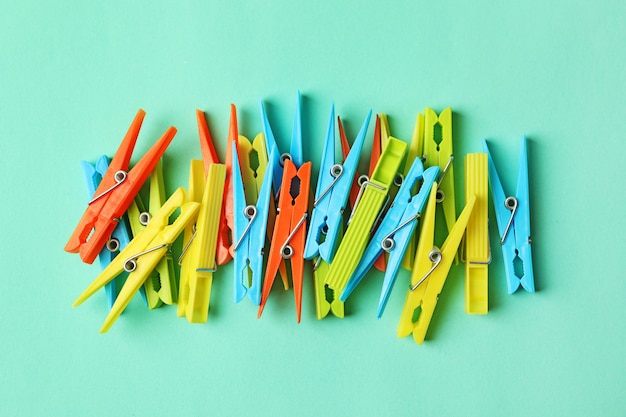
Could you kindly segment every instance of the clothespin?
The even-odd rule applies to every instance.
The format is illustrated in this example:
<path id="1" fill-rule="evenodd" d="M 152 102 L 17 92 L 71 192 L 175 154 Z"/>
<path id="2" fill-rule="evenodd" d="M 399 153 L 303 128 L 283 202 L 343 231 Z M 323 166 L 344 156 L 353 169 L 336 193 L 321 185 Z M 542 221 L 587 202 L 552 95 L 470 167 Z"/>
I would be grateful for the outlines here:
<path id="1" fill-rule="evenodd" d="M 407 146 L 403 141 L 391 137 L 380 158 L 371 178 L 361 184 L 360 196 L 356 208 L 348 222 L 348 227 L 346 233 L 341 242 L 326 278 L 327 285 L 336 291 L 342 292 L 348 280 L 356 268 L 368 242 L 373 227 L 385 202 L 390 187 L 404 158 Z"/>
<path id="2" fill-rule="evenodd" d="M 267 218 L 271 197 L 272 178 L 275 167 L 278 163 L 277 148 L 271 151 L 267 167 L 263 176 L 263 181 L 256 204 L 246 204 L 244 187 L 236 143 L 232 143 L 232 149 L 233 159 L 232 176 L 235 220 L 233 234 L 234 243 L 232 247 L 234 262 L 235 303 L 241 301 L 247 293 L 250 298 L 255 305 L 260 305 L 263 267 L 263 249 L 265 241 Z"/>
<path id="3" fill-rule="evenodd" d="M 121 253 L 109 264 L 83 293 L 73 302 L 73 307 L 78 306 L 103 286 L 112 280 L 123 271 L 129 272 L 127 279 L 105 321 L 100 331 L 105 333 L 111 326 L 129 303 L 133 295 L 137 292 L 149 275 L 169 249 L 171 245 L 189 222 L 194 220 L 199 208 L 199 204 L 193 202 L 185 203 L 185 190 L 179 187 L 151 219 L 145 229 L 131 241 Z M 170 216 L 180 207 L 180 214 L 172 224 L 168 225 Z"/>
<path id="4" fill-rule="evenodd" d="M 456 220 L 453 163 L 454 159 L 453 152 L 452 127 L 452 110 L 448 107 L 438 115 L 431 108 L 426 108 L 424 115 L 425 119 L 423 148 L 424 166 L 428 167 L 433 166 L 439 166 L 440 170 L 438 200 L 442 205 L 447 228 L 449 233 Z"/>
<path id="5" fill-rule="evenodd" d="M 186 289 L 180 293 L 186 297 L 181 302 L 184 306 L 186 318 L 191 323 L 206 323 L 208 316 L 209 306 L 213 275 L 217 267 L 216 254 L 220 221 L 220 213 L 222 209 L 223 187 L 226 175 L 226 167 L 222 164 L 210 164 L 209 166 L 197 219 L 195 233 L 181 254 L 182 260 L 186 256 L 190 258 L 185 270 L 186 274 L 184 281 Z M 181 283 L 183 279 L 181 274 Z"/>
<path id="6" fill-rule="evenodd" d="M 283 260 L 290 260 L 292 271 L 292 278 L 296 307 L 297 321 L 300 322 L 304 265 L 304 246 L 306 234 L 306 224 L 310 184 L 311 168 L 311 162 L 303 163 L 300 97 L 298 93 L 298 99 L 291 146 L 291 150 L 294 154 L 286 154 L 281 157 L 283 168 L 282 182 L 280 187 L 282 191 L 279 198 L 276 221 L 270 247 L 258 316 L 260 317 L 264 308 L 280 264 L 284 264 Z M 288 282 L 285 282 L 285 289 L 288 289 Z"/>
<path id="7" fill-rule="evenodd" d="M 145 113 L 143 110 L 139 110 L 135 118 L 103 177 L 101 182 L 96 191 L 96 195 L 89 203 L 85 212 L 65 247 L 66 252 L 79 253 L 82 260 L 87 263 L 92 263 L 111 235 L 118 223 L 118 219 L 122 217 L 163 154 L 176 133 L 176 129 L 171 126 L 132 169 L 128 171 L 130 160 Z"/>
<path id="8" fill-rule="evenodd" d="M 317 186 L 310 224 L 310 229 L 306 240 L 305 259 L 312 259 L 319 256 L 329 264 L 333 261 L 337 241 L 343 220 L 342 216 L 347 204 L 350 189 L 357 167 L 360 154 L 371 116 L 371 110 L 369 111 L 363 124 L 343 165 L 335 162 L 334 103 L 331 107 L 330 116 L 318 179 Z"/>
<path id="9" fill-rule="evenodd" d="M 174 266 L 174 262 L 170 253 L 167 253 L 159 262 L 150 275 L 150 279 L 146 280 L 143 287 L 148 303 L 148 308 L 153 309 L 159 307 L 164 303 L 170 305 L 176 303 L 178 298 L 178 291 Z M 139 235 L 142 230 L 146 227 L 152 217 L 162 206 L 166 198 L 162 168 L 162 162 L 159 162 L 150 177 L 149 182 L 150 189 L 149 196 L 149 205 L 147 211 L 138 193 L 128 210 L 128 216 L 130 225 L 134 236 Z"/>
<path id="10" fill-rule="evenodd" d="M 177 316 L 182 317 L 187 315 L 187 306 L 190 297 L 189 293 L 190 287 L 189 281 L 195 272 L 194 265 L 192 265 L 192 256 L 182 256 L 188 252 L 190 246 L 196 238 L 196 223 L 190 221 L 185 228 L 183 235 L 183 248 L 182 253 L 178 260 L 180 267 L 179 297 L 177 305 Z M 186 202 L 193 202 L 200 205 L 202 203 L 206 181 L 203 161 L 191 159 L 188 186 L 186 197 Z"/>
<path id="11" fill-rule="evenodd" d="M 220 224 L 218 232 L 217 251 L 217 261 L 218 265 L 223 265 L 227 263 L 231 260 L 230 248 L 231 244 L 230 237 L 232 233 L 233 223 L 232 190 L 231 186 L 232 154 L 230 144 L 238 139 L 238 127 L 236 109 L 235 105 L 231 103 L 230 112 L 230 124 L 228 134 L 228 145 L 226 151 L 225 165 L 226 167 L 226 177 L 224 182 L 223 201 L 220 216 Z M 217 155 L 204 113 L 200 110 L 196 110 L 196 115 L 198 126 L 202 157 L 204 164 L 204 175 L 207 176 L 209 168 L 212 164 L 216 164 L 220 162 Z"/>
<path id="12" fill-rule="evenodd" d="M 535 292 L 531 247 L 528 169 L 526 136 L 523 136 L 521 141 L 516 195 L 506 197 L 486 141 L 482 140 L 484 151 L 488 154 L 489 164 L 489 180 L 503 254 L 509 295 L 513 293 L 521 286 L 528 292 Z M 517 269 L 515 264 L 519 264 L 521 260 L 521 264 Z"/>
<path id="13" fill-rule="evenodd" d="M 99 253 L 99 258 L 101 267 L 103 270 L 130 241 L 130 235 L 126 222 L 122 220 L 114 229 L 110 238 L 103 249 Z M 103 154 L 94 165 L 85 161 L 81 162 L 82 169 L 85 177 L 88 191 L 88 198 L 93 198 L 95 192 L 101 180 L 109 165 L 109 160 L 107 156 Z M 111 308 L 117 296 L 117 288 L 122 286 L 123 281 L 122 277 L 118 277 L 117 279 L 110 282 L 105 286 L 106 297 L 108 307 Z"/>
<path id="14" fill-rule="evenodd" d="M 475 196 L 471 196 L 440 250 L 434 244 L 435 216 L 438 189 L 436 181 L 431 190 L 422 226 L 415 259 L 415 263 L 411 278 L 411 282 L 402 311 L 398 329 L 398 337 L 405 337 L 412 333 L 415 341 L 419 344 L 423 342 L 437 303 L 440 294 L 457 251 L 476 200 Z M 418 319 L 413 320 L 416 314 Z"/>
<path id="15" fill-rule="evenodd" d="M 382 148 L 381 135 L 381 123 L 379 115 L 376 116 L 375 128 L 373 138 L 368 175 L 368 179 L 372 174 L 374 169 L 380 157 Z M 338 124 L 342 147 L 342 152 L 345 159 L 350 150 L 346 136 L 340 119 L 338 116 Z M 349 201 L 350 203 L 351 211 L 354 211 L 356 201 L 360 188 L 357 180 L 355 177 L 350 193 Z M 381 254 L 375 261 L 374 265 L 379 271 L 384 272 L 386 268 L 386 260 L 384 254 Z"/>
<path id="16" fill-rule="evenodd" d="M 352 275 L 341 295 L 340 299 L 344 302 L 372 266 L 374 261 L 384 251 L 390 254 L 387 270 L 385 274 L 376 317 L 381 317 L 396 279 L 397 273 L 413 232 L 416 228 L 420 214 L 430 193 L 431 188 L 439 173 L 439 167 L 431 167 L 424 171 L 420 158 L 414 160 L 414 161 L 397 194 L 392 206 L 388 211 L 369 243 L 356 269 Z M 413 189 L 418 180 L 424 180 L 418 194 L 413 194 Z"/>
<path id="17" fill-rule="evenodd" d="M 314 276 L 314 284 L 317 320 L 323 319 L 330 311 L 337 317 L 344 318 L 344 302 L 340 300 L 333 289 L 329 288 L 325 281 L 330 265 L 319 256 L 315 259 L 313 272 Z M 380 123 L 378 115 L 376 117 L 376 125 L 371 155 L 371 162 L 369 176 L 371 174 L 380 156 Z M 338 115 L 337 120 L 341 144 L 342 154 L 344 161 L 348 156 L 351 148 L 344 130 L 340 117 Z M 360 189 L 357 179 L 358 174 L 355 170 L 349 196 L 349 203 L 351 211 L 354 211 L 356 202 Z M 385 260 L 381 255 L 374 264 L 377 269 L 384 271 L 385 267 Z M 338 240 L 344 234 L 341 225 L 338 235 Z"/>
<path id="18" fill-rule="evenodd" d="M 465 265 L 465 311 L 470 314 L 488 314 L 488 266 L 491 261 L 491 254 L 489 240 L 488 217 L 488 158 L 486 153 L 470 153 L 465 156 L 465 200 L 468 201 L 473 195 L 476 199 L 473 211 L 469 219 L 464 240 L 464 249 L 465 257 L 463 261 Z"/>

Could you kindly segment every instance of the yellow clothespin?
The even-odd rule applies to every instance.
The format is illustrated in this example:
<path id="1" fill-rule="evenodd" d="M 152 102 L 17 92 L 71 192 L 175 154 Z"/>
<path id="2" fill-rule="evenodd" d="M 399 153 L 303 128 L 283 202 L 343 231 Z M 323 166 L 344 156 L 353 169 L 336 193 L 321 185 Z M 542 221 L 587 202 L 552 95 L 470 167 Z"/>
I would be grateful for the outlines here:
<path id="1" fill-rule="evenodd" d="M 476 200 L 474 195 L 468 200 L 466 206 L 448 236 L 440 251 L 434 244 L 435 214 L 438 189 L 436 181 L 432 187 L 420 235 L 410 286 L 405 301 L 398 328 L 398 337 L 405 337 L 411 333 L 418 344 L 423 342 L 437 303 L 438 297 L 442 289 L 455 256 Z"/>
<path id="2" fill-rule="evenodd" d="M 186 287 L 181 293 L 185 298 L 182 302 L 185 306 L 185 314 L 188 321 L 192 323 L 203 323 L 207 322 L 213 274 L 216 269 L 216 252 L 224 186 L 226 175 L 226 166 L 222 164 L 210 164 L 208 170 L 196 224 L 195 233 L 184 248 L 181 258 L 189 257 L 190 259 L 186 265 L 184 283 Z"/>
<path id="3" fill-rule="evenodd" d="M 163 259 L 159 262 L 154 270 L 144 284 L 144 288 L 149 309 L 153 309 L 159 307 L 164 303 L 170 305 L 176 303 L 178 298 L 178 291 L 174 269 L 174 263 L 171 254 L 167 253 Z M 146 210 L 139 195 L 137 195 L 135 199 L 131 204 L 128 210 L 128 216 L 133 236 L 137 236 L 146 226 L 154 213 L 160 209 L 165 200 L 165 193 L 163 176 L 162 161 L 159 161 L 149 179 L 149 204 Z"/>
<path id="4" fill-rule="evenodd" d="M 187 224 L 195 220 L 199 207 L 198 203 L 191 202 L 185 203 L 185 192 L 184 188 L 179 188 L 152 217 L 145 229 L 136 236 L 125 248 L 100 274 L 76 300 L 73 304 L 74 308 L 79 305 L 122 272 L 125 269 L 129 274 L 100 331 L 105 333 L 111 326 L 129 303 L 132 297 L 140 288 L 161 259 L 165 256 L 172 244 Z M 172 224 L 168 225 L 170 216 L 180 207 L 180 214 Z"/>
<path id="5" fill-rule="evenodd" d="M 341 294 L 349 278 L 356 268 L 363 253 L 368 243 L 371 231 L 387 198 L 390 187 L 396 177 L 400 165 L 404 159 L 407 147 L 406 142 L 390 137 L 388 142 L 382 154 L 370 179 L 362 183 L 355 210 L 348 222 L 348 227 L 329 269 L 326 282 L 331 289 L 335 290 L 335 294 Z"/>
<path id="6" fill-rule="evenodd" d="M 464 242 L 465 248 L 465 311 L 470 314 L 488 314 L 488 266 L 491 260 L 488 225 L 488 158 L 486 153 L 472 153 L 465 156 L 465 200 L 469 201 L 474 195 L 476 199 L 473 211 L 468 223 Z"/>
<path id="7" fill-rule="evenodd" d="M 425 118 L 423 150 L 424 162 L 424 167 L 436 166 L 440 166 L 440 176 L 437 182 L 440 184 L 438 192 L 438 202 L 442 203 L 443 210 L 448 232 L 450 232 L 455 222 L 456 218 L 453 166 L 454 157 L 453 155 L 452 122 L 452 110 L 448 107 L 441 112 L 438 116 L 431 108 L 426 108 L 424 118 Z"/>
<path id="8" fill-rule="evenodd" d="M 191 160 L 187 196 L 187 202 L 194 202 L 200 204 L 202 201 L 206 180 L 203 161 L 199 160 Z M 189 280 L 192 273 L 191 256 L 185 256 L 181 255 L 178 262 L 180 266 L 179 298 L 177 308 L 177 316 L 180 317 L 186 316 L 187 306 L 189 298 L 189 288 L 190 290 Z M 190 222 L 185 228 L 183 236 L 183 253 L 187 252 L 196 235 L 196 222 Z"/>

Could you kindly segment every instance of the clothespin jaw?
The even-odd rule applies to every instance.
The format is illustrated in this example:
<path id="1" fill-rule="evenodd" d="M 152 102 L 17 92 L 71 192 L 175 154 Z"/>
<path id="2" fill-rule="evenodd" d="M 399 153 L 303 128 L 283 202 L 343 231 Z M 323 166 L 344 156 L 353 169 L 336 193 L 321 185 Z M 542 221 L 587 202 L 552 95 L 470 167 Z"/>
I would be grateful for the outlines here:
<path id="1" fill-rule="evenodd" d="M 413 164 L 404 179 L 392 206 L 388 211 L 371 240 L 357 268 L 351 277 L 342 294 L 341 299 L 345 300 L 371 267 L 375 258 L 384 252 L 389 253 L 389 260 L 382 287 L 377 314 L 378 319 L 382 316 L 396 279 L 397 273 L 413 233 L 417 227 L 418 219 L 426 202 L 433 184 L 439 173 L 439 167 L 431 167 L 424 171 L 420 158 L 414 160 Z M 423 180 L 419 192 L 414 194 L 413 189 L 418 180 Z"/>
<path id="2" fill-rule="evenodd" d="M 341 301 L 333 289 L 329 288 L 325 281 L 330 265 L 320 258 L 317 258 L 315 262 L 313 271 L 314 279 L 316 310 L 317 319 L 320 320 L 327 316 L 330 311 L 337 317 L 340 318 L 344 318 L 344 302 Z"/>
<path id="3" fill-rule="evenodd" d="M 122 219 L 114 230 L 109 240 L 98 255 L 101 267 L 103 270 L 130 241 L 129 232 L 127 228 L 126 222 Z M 89 199 L 93 198 L 95 192 L 101 180 L 109 165 L 109 160 L 106 155 L 102 155 L 97 161 L 95 165 L 85 161 L 81 163 L 84 176 L 86 181 Z M 119 277 L 108 283 L 105 287 L 106 298 L 108 307 L 111 308 L 117 296 L 117 288 L 120 287 L 123 281 L 122 277 Z"/>
<path id="4" fill-rule="evenodd" d="M 226 174 L 226 166 L 221 164 L 211 164 L 209 168 L 200 208 L 196 225 L 196 234 L 187 252 L 191 258 L 187 283 L 189 287 L 185 313 L 188 321 L 192 323 L 206 323 L 208 316 L 209 306 L 213 275 L 217 267 L 216 256 L 217 242 L 223 193 L 223 186 Z"/>
<path id="5" fill-rule="evenodd" d="M 160 260 L 187 224 L 195 219 L 200 205 L 193 202 L 185 203 L 185 190 L 179 187 L 152 218 L 144 230 L 131 241 L 126 247 L 75 301 L 73 307 L 78 306 L 108 282 L 125 270 L 130 273 L 104 323 L 101 332 L 106 332 L 129 303 L 132 297 L 139 289 Z M 180 207 L 180 214 L 172 224 L 168 225 L 170 216 Z"/>
<path id="6" fill-rule="evenodd" d="M 84 214 L 65 247 L 66 252 L 79 253 L 82 260 L 87 263 L 92 263 L 113 232 L 118 223 L 117 219 L 122 217 L 163 154 L 176 133 L 176 129 L 171 126 L 163 135 L 129 172 L 128 169 L 129 162 L 145 112 L 140 110 L 115 155 L 96 192 L 96 196 L 89 204 Z"/>
<path id="7" fill-rule="evenodd" d="M 488 158 L 486 153 L 472 153 L 465 156 L 465 200 L 467 201 L 474 195 L 476 199 L 474 208 L 467 225 L 465 240 L 465 309 L 468 314 L 488 314 L 488 267 L 491 261 L 491 254 L 489 242 L 488 215 Z"/>
<path id="8" fill-rule="evenodd" d="M 465 207 L 449 234 L 440 251 L 434 244 L 435 214 L 437 195 L 437 183 L 435 182 L 431 190 L 424 218 L 416 255 L 415 263 L 411 279 L 411 285 L 406 297 L 398 329 L 398 337 L 404 337 L 412 333 L 415 341 L 419 344 L 423 342 L 436 306 L 439 295 L 442 289 L 455 256 L 476 201 L 475 195 L 471 197 L 467 202 Z M 413 319 L 417 313 L 417 320 Z"/>
<path id="9" fill-rule="evenodd" d="M 231 260 L 230 248 L 231 244 L 230 237 L 233 225 L 233 218 L 232 199 L 230 181 L 230 174 L 232 163 L 231 145 L 227 146 L 225 163 L 226 167 L 226 176 L 224 184 L 223 201 L 220 217 L 220 225 L 218 234 L 217 253 L 217 259 L 218 265 L 223 265 L 227 263 Z M 219 163 L 219 161 L 204 113 L 198 109 L 196 112 L 205 176 L 208 175 L 209 165 Z M 231 104 L 230 113 L 230 124 L 228 134 L 228 142 L 229 144 L 238 139 L 238 124 L 235 104 Z"/>
<path id="10" fill-rule="evenodd" d="M 369 111 L 363 124 L 343 165 L 335 164 L 334 147 L 334 105 L 331 112 L 325 145 L 312 214 L 309 233 L 306 240 L 305 259 L 311 259 L 320 256 L 328 263 L 333 262 L 337 240 L 343 220 L 342 215 L 347 205 L 350 188 L 357 168 L 359 158 L 371 116 L 371 110 Z"/>
<path id="11" fill-rule="evenodd" d="M 233 236 L 234 279 L 235 289 L 235 302 L 240 302 L 247 293 L 255 305 L 260 305 L 263 255 L 267 222 L 267 217 L 271 196 L 272 178 L 274 169 L 278 162 L 278 157 L 275 149 L 271 151 L 258 199 L 255 205 L 246 205 L 245 194 L 238 156 L 236 143 L 232 143 L 233 159 L 232 180 L 235 214 Z"/>
<path id="12" fill-rule="evenodd" d="M 489 180 L 503 254 L 509 295 L 513 293 L 521 286 L 530 293 L 535 291 L 531 249 L 528 171 L 526 137 L 522 136 L 517 187 L 516 195 L 506 197 L 486 141 L 482 140 L 484 151 L 488 154 L 489 166 Z M 521 260 L 521 268 L 515 266 Z"/>
<path id="13" fill-rule="evenodd" d="M 356 268 L 369 240 L 370 233 L 378 216 L 385 202 L 390 187 L 404 158 L 407 146 L 405 142 L 391 137 L 380 158 L 371 178 L 363 183 L 361 187 L 361 195 L 351 219 L 349 221 L 346 233 L 339 246 L 335 258 L 331 264 L 326 281 L 329 287 L 341 293 L 344 289 L 348 280 Z"/>
<path id="14" fill-rule="evenodd" d="M 452 124 L 452 110 L 448 107 L 438 115 L 431 108 L 426 108 L 424 115 L 425 120 L 423 149 L 425 160 L 424 165 L 428 167 L 431 166 L 440 166 L 439 191 L 439 201 L 441 202 L 448 231 L 449 233 L 456 220 L 453 162 L 454 158 L 453 153 Z M 440 132 L 440 135 L 435 132 Z"/>

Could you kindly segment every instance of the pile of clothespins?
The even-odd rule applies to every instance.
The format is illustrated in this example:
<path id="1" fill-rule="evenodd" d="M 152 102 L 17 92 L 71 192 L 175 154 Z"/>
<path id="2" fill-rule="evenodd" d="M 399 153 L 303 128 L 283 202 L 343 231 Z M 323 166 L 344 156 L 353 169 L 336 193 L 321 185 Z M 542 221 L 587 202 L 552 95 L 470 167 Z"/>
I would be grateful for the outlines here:
<path id="1" fill-rule="evenodd" d="M 526 139 L 522 138 L 517 190 L 514 196 L 506 197 L 485 141 L 484 152 L 465 155 L 465 206 L 457 219 L 455 203 L 452 138 L 452 112 L 449 107 L 439 114 L 428 108 L 418 116 L 411 144 L 390 136 L 386 115 L 376 116 L 368 175 L 357 176 L 357 167 L 370 122 L 371 110 L 350 147 L 340 120 L 331 108 L 314 199 L 310 199 L 312 162 L 304 162 L 299 94 L 289 154 L 280 155 L 263 103 L 259 104 L 264 130 L 251 141 L 239 134 L 236 109 L 232 104 L 225 164 L 219 162 L 203 111 L 196 111 L 203 160 L 191 160 L 188 189 L 180 188 L 166 197 L 160 160 L 177 131 L 172 126 L 129 171 L 129 162 L 146 112 L 139 110 L 112 161 L 103 155 L 95 165 L 82 162 L 91 201 L 64 250 L 79 254 L 84 262 L 91 263 L 99 256 L 103 271 L 73 304 L 77 306 L 105 286 L 110 311 L 100 332 L 107 331 L 139 290 L 151 309 L 164 304 L 177 304 L 177 314 L 196 324 L 207 320 L 213 274 L 224 264 L 234 261 L 234 298 L 237 303 L 248 295 L 261 316 L 277 274 L 286 288 L 293 287 L 298 323 L 300 319 L 305 259 L 313 270 L 317 318 L 321 319 L 330 312 L 343 318 L 343 304 L 373 266 L 385 273 L 377 313 L 381 317 L 401 266 L 412 271 L 410 283 L 398 286 L 407 293 L 398 328 L 399 338 L 412 334 L 417 343 L 422 343 L 449 271 L 463 240 L 461 259 L 465 264 L 465 309 L 470 314 L 486 314 L 488 307 L 488 266 L 491 260 L 488 223 L 488 178 L 492 192 L 509 293 L 515 292 L 520 286 L 533 293 L 534 287 L 531 256 Z M 436 205 L 442 205 L 448 236 L 439 249 L 435 244 Z M 171 246 L 183 234 L 181 256 L 172 257 Z M 149 200 L 146 206 L 140 199 L 139 192 L 149 178 Z M 337 122 L 343 158 L 335 158 Z"/>

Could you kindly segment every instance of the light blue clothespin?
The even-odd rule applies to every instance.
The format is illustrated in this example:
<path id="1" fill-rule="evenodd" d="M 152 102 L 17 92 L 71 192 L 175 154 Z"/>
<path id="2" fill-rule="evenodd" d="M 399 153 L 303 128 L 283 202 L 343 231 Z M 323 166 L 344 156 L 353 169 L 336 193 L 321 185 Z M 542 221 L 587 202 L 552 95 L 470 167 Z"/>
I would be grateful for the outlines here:
<path id="1" fill-rule="evenodd" d="M 509 295 L 513 293 L 521 286 L 530 293 L 535 291 L 533 267 L 532 263 L 530 229 L 529 191 L 526 137 L 522 136 L 516 194 L 508 197 L 505 194 L 486 141 L 482 140 L 484 151 L 488 154 L 489 164 L 489 181 L 491 186 L 492 196 L 503 254 Z M 516 271 L 515 264 L 521 261 L 521 267 Z"/>
<path id="2" fill-rule="evenodd" d="M 131 234 L 125 221 L 122 220 L 114 230 L 108 242 L 99 254 L 101 268 L 104 269 L 115 257 L 131 240 Z M 80 161 L 86 182 L 89 200 L 93 197 L 100 182 L 109 165 L 110 159 L 105 155 L 103 155 L 97 160 L 95 165 L 85 161 Z M 120 285 L 124 278 L 123 274 L 105 285 L 105 289 L 107 302 L 109 309 L 112 307 L 117 297 L 118 281 Z M 147 299 L 145 293 L 142 287 L 141 295 L 147 305 Z"/>
<path id="3" fill-rule="evenodd" d="M 366 274 L 383 251 L 389 252 L 389 256 L 378 306 L 377 317 L 381 318 L 396 279 L 398 271 L 412 235 L 418 223 L 418 218 L 427 200 L 434 182 L 439 174 L 439 167 L 435 166 L 424 170 L 421 158 L 416 158 L 403 181 L 391 207 L 388 211 L 370 242 L 360 262 L 341 295 L 340 300 L 345 301 Z M 412 190 L 418 180 L 424 180 L 418 193 L 414 194 Z"/>
<path id="4" fill-rule="evenodd" d="M 296 112 L 295 114 L 289 155 L 296 166 L 300 167 L 303 163 L 302 136 L 301 111 L 301 95 L 299 90 L 297 94 Z M 262 120 L 267 152 L 271 154 L 272 150 L 276 148 L 276 154 L 280 155 L 275 137 L 267 116 L 262 100 L 259 100 L 261 115 Z M 274 195 L 278 197 L 282 180 L 283 170 L 282 163 L 275 167 L 273 175 L 273 185 Z M 281 155 L 281 159 L 287 156 Z"/>
<path id="5" fill-rule="evenodd" d="M 247 293 L 254 304 L 260 305 L 263 271 L 263 248 L 265 244 L 267 221 L 272 188 L 272 177 L 278 163 L 277 148 L 271 150 L 270 155 L 256 205 L 247 205 L 246 202 L 236 143 L 232 143 L 232 178 L 234 209 L 233 252 L 234 264 L 235 303 L 241 301 Z"/>
<path id="6" fill-rule="evenodd" d="M 372 111 L 369 111 L 363 124 L 343 165 L 335 162 L 334 103 L 331 108 L 326 140 L 324 147 L 311 219 L 307 237 L 304 257 L 309 260 L 319 255 L 327 264 L 332 262 L 336 249 L 336 242 L 340 232 L 343 221 L 343 214 L 348 202 L 348 198 L 371 117 Z"/>

